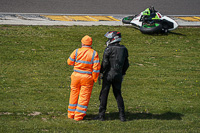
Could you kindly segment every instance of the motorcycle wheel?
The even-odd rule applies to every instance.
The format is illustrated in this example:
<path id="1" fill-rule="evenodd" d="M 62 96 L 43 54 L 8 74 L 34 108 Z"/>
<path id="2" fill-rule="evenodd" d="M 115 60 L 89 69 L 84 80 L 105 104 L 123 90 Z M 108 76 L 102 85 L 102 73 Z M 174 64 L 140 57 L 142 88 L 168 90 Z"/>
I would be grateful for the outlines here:
<path id="1" fill-rule="evenodd" d="M 123 23 L 126 24 L 130 24 L 130 23 L 133 19 L 135 16 L 126 16 L 128 17 L 124 17 L 122 20 Z"/>
<path id="2" fill-rule="evenodd" d="M 145 24 L 140 27 L 140 31 L 145 34 L 149 34 L 158 33 L 162 31 L 162 25 L 158 23 L 153 24 L 155 25 L 151 25 Z"/>

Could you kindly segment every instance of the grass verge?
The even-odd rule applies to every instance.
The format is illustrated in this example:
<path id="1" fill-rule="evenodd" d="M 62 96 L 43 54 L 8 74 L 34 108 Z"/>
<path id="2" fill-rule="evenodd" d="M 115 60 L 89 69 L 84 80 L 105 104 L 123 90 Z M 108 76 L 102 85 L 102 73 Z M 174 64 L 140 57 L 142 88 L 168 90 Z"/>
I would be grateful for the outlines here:
<path id="1" fill-rule="evenodd" d="M 8 26 L 0 25 L 0 108 L 0 132 L 83 132 L 160 132 L 198 132 L 200 129 L 200 106 L 199 102 L 200 98 L 200 60 L 199 56 L 200 48 L 200 28 L 179 28 L 174 32 L 167 35 L 145 35 L 136 30 L 131 27 L 99 26 L 84 27 L 82 26 L 72 26 L 68 27 L 62 26 Z M 112 30 L 116 30 L 122 32 L 122 43 L 129 49 L 129 56 L 130 66 L 123 82 L 122 90 L 125 103 L 127 122 L 123 123 L 119 121 L 118 115 L 117 105 L 111 90 L 109 95 L 108 104 L 105 122 L 91 120 L 98 112 L 99 103 L 98 98 L 101 88 L 102 87 L 95 83 L 87 114 L 86 120 L 78 122 L 66 118 L 70 89 L 70 76 L 73 71 L 72 67 L 68 66 L 66 61 L 73 50 L 81 46 L 80 39 L 87 34 L 93 38 L 93 48 L 98 52 L 101 59 L 102 59 L 106 39 L 103 35 L 107 32 Z"/>

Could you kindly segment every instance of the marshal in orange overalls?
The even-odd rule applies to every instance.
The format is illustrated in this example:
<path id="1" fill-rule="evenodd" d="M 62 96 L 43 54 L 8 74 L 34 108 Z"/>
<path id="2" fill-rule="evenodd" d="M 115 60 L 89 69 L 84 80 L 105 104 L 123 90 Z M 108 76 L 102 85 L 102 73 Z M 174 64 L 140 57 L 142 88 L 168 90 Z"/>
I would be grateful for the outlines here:
<path id="1" fill-rule="evenodd" d="M 70 56 L 67 61 L 68 65 L 70 65 L 74 66 L 74 71 L 71 76 L 71 89 L 69 102 L 68 111 L 68 118 L 73 119 L 78 121 L 83 119 L 83 118 L 86 114 L 86 113 L 90 99 L 94 82 L 96 82 L 98 78 L 100 71 L 100 65 L 99 60 L 98 53 L 91 48 L 92 42 L 92 38 L 86 35 L 86 36 L 82 38 L 81 43 L 82 41 L 82 48 L 77 49 L 73 51 L 73 52 Z"/>

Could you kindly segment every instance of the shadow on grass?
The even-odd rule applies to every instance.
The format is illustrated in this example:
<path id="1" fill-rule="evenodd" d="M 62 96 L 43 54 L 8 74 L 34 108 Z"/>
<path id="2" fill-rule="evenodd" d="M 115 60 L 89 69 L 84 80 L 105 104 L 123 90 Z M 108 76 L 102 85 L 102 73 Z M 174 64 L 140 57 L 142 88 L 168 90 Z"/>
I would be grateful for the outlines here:
<path id="1" fill-rule="evenodd" d="M 185 34 L 173 32 L 170 31 L 166 33 L 163 32 L 159 33 L 146 34 L 144 35 L 155 36 L 167 36 L 171 34 L 181 36 L 187 36 Z"/>
<path id="2" fill-rule="evenodd" d="M 173 32 L 169 31 L 169 34 L 172 34 L 182 36 L 187 36 L 185 34 Z"/>
<path id="3" fill-rule="evenodd" d="M 179 113 L 169 112 L 168 112 L 161 114 L 144 113 L 131 113 L 127 112 L 126 114 L 127 120 L 132 120 L 137 119 L 135 120 L 144 119 L 151 119 L 166 120 L 182 120 L 182 118 L 184 115 Z"/>
<path id="4" fill-rule="evenodd" d="M 168 33 L 162 32 L 158 33 L 146 34 L 144 35 L 157 36 L 165 36 L 170 34 L 182 36 L 187 36 L 185 34 L 179 33 L 172 31 L 174 32 L 170 31 L 166 32 Z M 135 30 L 140 30 L 140 28 L 136 27 L 132 26 L 134 27 L 130 26 L 127 26 L 127 28 L 133 28 Z M 142 33 L 141 32 L 141 34 L 142 34 Z"/>
<path id="5" fill-rule="evenodd" d="M 125 113 L 127 121 L 135 120 L 148 119 L 166 120 L 182 120 L 182 118 L 184 115 L 180 113 L 168 112 L 161 114 L 144 113 L 133 113 L 127 112 Z M 114 120 L 119 119 L 119 114 L 118 112 L 114 112 L 112 113 L 106 113 L 105 117 L 106 115 L 106 118 L 104 119 L 109 120 Z M 87 115 L 86 116 L 86 120 L 93 120 L 94 117 L 98 115 L 89 114 Z"/>

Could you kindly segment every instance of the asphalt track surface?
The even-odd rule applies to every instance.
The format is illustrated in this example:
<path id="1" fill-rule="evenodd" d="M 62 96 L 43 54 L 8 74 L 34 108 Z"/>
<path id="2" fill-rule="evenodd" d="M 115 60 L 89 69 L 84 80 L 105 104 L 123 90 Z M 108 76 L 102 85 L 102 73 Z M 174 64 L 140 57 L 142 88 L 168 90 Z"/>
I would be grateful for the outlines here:
<path id="1" fill-rule="evenodd" d="M 154 6 L 156 10 L 160 11 L 161 14 L 169 16 L 177 22 L 179 26 L 200 26 L 200 10 L 199 6 L 200 4 L 200 0 L 0 0 L 0 24 L 13 25 L 83 25 L 87 26 L 96 25 L 124 25 L 121 21 L 124 16 L 135 15 L 139 13 L 145 9 L 150 6 Z"/>
<path id="2" fill-rule="evenodd" d="M 163 14 L 168 15 L 200 15 L 200 0 L 0 0 L 0 13 L 39 13 L 60 14 L 137 14 L 145 9 L 150 6 L 153 6 L 159 11 Z"/>

